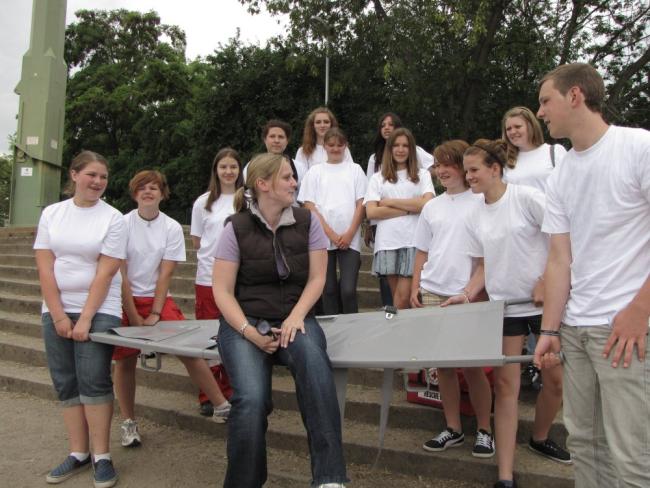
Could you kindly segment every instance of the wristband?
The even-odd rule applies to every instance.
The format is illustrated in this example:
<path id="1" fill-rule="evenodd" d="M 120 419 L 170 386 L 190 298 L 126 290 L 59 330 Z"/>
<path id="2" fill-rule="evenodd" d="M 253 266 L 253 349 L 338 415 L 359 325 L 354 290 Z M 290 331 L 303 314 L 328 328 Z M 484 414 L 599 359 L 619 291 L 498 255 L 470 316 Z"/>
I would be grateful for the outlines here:
<path id="1" fill-rule="evenodd" d="M 245 338 L 245 332 L 246 328 L 250 326 L 250 325 L 247 320 L 240 328 L 239 331 L 241 335 L 241 336 Z"/>
<path id="2" fill-rule="evenodd" d="M 541 329 L 540 331 L 540 335 L 543 335 L 555 337 L 560 337 L 560 332 L 555 330 L 551 330 Z"/>
<path id="3" fill-rule="evenodd" d="M 151 310 L 150 315 L 155 315 L 159 317 L 161 316 L 161 313 L 160 312 L 152 311 Z"/>
<path id="4" fill-rule="evenodd" d="M 69 317 L 65 316 L 64 317 L 57 320 L 53 321 L 53 324 L 56 325 L 58 323 L 63 321 Z"/>

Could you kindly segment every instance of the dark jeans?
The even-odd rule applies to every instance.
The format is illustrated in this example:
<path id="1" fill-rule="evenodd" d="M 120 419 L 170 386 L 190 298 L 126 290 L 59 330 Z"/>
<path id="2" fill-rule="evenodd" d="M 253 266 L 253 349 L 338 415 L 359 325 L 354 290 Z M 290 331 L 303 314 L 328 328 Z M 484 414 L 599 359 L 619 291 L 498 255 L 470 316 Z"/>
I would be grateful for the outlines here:
<path id="1" fill-rule="evenodd" d="M 357 293 L 356 289 L 361 261 L 360 253 L 352 249 L 343 250 L 337 249 L 328 251 L 328 265 L 325 285 L 322 298 L 323 310 L 323 314 L 329 315 L 341 313 L 358 313 Z M 338 260 L 339 276 L 337 276 L 337 262 Z"/>
<path id="2" fill-rule="evenodd" d="M 318 322 L 312 318 L 305 318 L 306 335 L 298 332 L 293 343 L 271 355 L 264 352 L 243 337 L 221 318 L 218 345 L 222 361 L 230 378 L 234 393 L 230 400 L 232 406 L 228 422 L 228 439 L 227 444 L 228 464 L 224 488 L 260 488 L 267 480 L 267 463 L 265 435 L 268 427 L 267 417 L 273 409 L 272 402 L 271 376 L 274 363 L 287 366 L 294 378 L 298 403 L 307 434 L 310 453 L 313 485 L 328 483 L 342 483 L 347 481 L 345 462 L 343 457 L 340 416 L 330 362 L 326 352 L 326 339 Z"/>

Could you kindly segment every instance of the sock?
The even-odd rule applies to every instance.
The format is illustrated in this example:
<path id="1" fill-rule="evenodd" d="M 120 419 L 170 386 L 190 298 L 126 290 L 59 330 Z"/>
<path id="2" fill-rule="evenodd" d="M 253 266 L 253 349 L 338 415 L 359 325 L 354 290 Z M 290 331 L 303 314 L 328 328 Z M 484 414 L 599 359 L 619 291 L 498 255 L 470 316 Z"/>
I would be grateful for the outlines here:
<path id="1" fill-rule="evenodd" d="M 111 457 L 110 453 L 106 452 L 108 453 L 99 454 L 95 454 L 94 457 L 94 462 L 97 463 L 98 461 L 103 459 L 111 461 Z"/>
<path id="2" fill-rule="evenodd" d="M 89 452 L 81 453 L 83 452 L 71 452 L 70 455 L 71 456 L 75 458 L 80 462 L 82 462 L 86 460 L 89 456 Z"/>
<path id="3" fill-rule="evenodd" d="M 512 480 L 499 480 L 503 485 L 504 487 L 508 488 L 512 488 L 514 485 L 514 481 Z"/>
<path id="4" fill-rule="evenodd" d="M 226 401 L 216 407 L 216 410 L 221 410 L 225 409 L 225 408 L 230 406 L 230 404 L 227 399 Z"/>

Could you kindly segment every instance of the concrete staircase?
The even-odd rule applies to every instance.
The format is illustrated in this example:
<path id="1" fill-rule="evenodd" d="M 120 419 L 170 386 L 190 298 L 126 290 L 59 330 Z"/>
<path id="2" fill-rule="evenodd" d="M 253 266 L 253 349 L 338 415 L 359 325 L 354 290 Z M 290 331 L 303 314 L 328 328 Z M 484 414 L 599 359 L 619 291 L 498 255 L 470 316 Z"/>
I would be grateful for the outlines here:
<path id="1" fill-rule="evenodd" d="M 54 393 L 47 369 L 39 317 L 41 300 L 32 248 L 34 228 L 0 230 L 0 388 L 11 391 L 22 392 L 54 400 Z M 377 466 L 387 473 L 423 478 L 446 478 L 490 487 L 496 478 L 496 461 L 476 459 L 471 456 L 472 435 L 463 447 L 438 454 L 427 453 L 421 449 L 421 444 L 444 427 L 444 419 L 440 411 L 406 402 L 400 378 L 396 378 L 385 445 Z M 199 417 L 195 391 L 180 363 L 175 358 L 165 357 L 162 371 L 153 373 L 138 369 L 137 414 L 157 423 L 225 438 L 226 428 Z M 344 430 L 344 439 L 347 463 L 370 466 L 376 459 L 378 438 L 380 371 L 359 369 L 350 371 Z M 553 486 L 561 488 L 573 486 L 572 468 L 539 457 L 528 450 L 525 445 L 531 433 L 534 411 L 534 394 L 524 391 L 521 396 L 516 474 L 520 486 L 526 488 Z M 275 409 L 269 420 L 268 444 L 270 448 L 304 455 L 307 451 L 305 434 L 297 408 L 292 379 L 283 367 L 274 371 L 273 398 Z M 188 251 L 188 262 L 179 266 L 172 284 L 172 294 L 188 318 L 193 317 L 193 281 L 196 257 L 194 251 Z M 375 279 L 369 273 L 371 256 L 364 253 L 359 283 L 359 305 L 365 309 L 378 308 L 380 303 Z M 558 415 L 551 434 L 556 441 L 565 442 L 566 432 Z M 471 434 L 476 429 L 472 418 L 463 418 L 464 431 Z M 189 238 L 186 247 L 191 250 Z"/>

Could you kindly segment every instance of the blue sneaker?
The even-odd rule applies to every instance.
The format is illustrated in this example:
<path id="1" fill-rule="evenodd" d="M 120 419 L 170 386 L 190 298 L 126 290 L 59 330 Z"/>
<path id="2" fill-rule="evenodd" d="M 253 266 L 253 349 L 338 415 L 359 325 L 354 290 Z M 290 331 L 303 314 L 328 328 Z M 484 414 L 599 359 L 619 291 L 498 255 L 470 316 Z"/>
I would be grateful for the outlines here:
<path id="1" fill-rule="evenodd" d="M 68 456 L 63 462 L 52 470 L 50 472 L 46 477 L 46 482 L 52 484 L 57 484 L 62 482 L 82 471 L 90 466 L 90 456 L 88 456 L 86 460 L 82 461 L 77 460 L 74 456 Z"/>
<path id="2" fill-rule="evenodd" d="M 108 488 L 112 487 L 117 483 L 118 477 L 111 460 L 102 459 L 94 463 L 94 488 Z"/>

